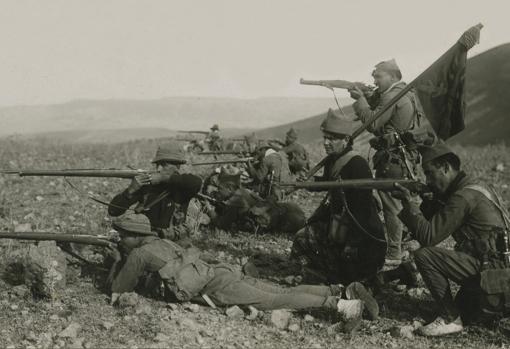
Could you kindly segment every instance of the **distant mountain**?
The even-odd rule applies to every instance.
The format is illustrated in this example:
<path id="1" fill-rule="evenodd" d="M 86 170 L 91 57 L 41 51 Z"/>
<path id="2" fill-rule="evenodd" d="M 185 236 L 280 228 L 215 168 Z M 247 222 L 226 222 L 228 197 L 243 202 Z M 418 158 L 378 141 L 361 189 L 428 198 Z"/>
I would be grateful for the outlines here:
<path id="1" fill-rule="evenodd" d="M 504 44 L 473 57 L 468 60 L 466 74 L 466 96 L 467 106 L 466 129 L 451 139 L 450 142 L 465 145 L 483 145 L 491 143 L 506 142 L 510 145 L 510 44 Z M 298 133 L 301 142 L 306 143 L 316 140 L 322 136 L 319 127 L 326 114 L 322 113 L 304 119 L 282 125 L 261 130 L 255 133 L 261 138 L 283 138 L 286 132 L 290 127 L 294 127 Z M 352 107 L 344 107 L 344 111 L 349 117 L 354 117 Z M 361 136 L 360 140 L 368 138 L 368 136 Z"/>
<path id="2" fill-rule="evenodd" d="M 208 130 L 211 125 L 217 123 L 222 128 L 240 128 L 249 129 L 269 127 L 300 119 L 327 109 L 332 104 L 329 98 L 287 98 L 283 97 L 251 99 L 184 97 L 171 97 L 157 100 L 80 100 L 62 104 L 33 106 L 0 107 L 0 136 L 15 134 L 43 133 L 59 131 L 137 129 L 145 128 L 177 130 L 181 129 Z"/>

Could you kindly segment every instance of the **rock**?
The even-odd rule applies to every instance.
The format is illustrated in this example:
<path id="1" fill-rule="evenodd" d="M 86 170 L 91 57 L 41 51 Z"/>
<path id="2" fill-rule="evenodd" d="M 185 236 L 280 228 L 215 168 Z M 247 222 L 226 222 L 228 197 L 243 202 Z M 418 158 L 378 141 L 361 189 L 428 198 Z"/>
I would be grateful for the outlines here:
<path id="1" fill-rule="evenodd" d="M 304 321 L 309 322 L 311 322 L 315 320 L 314 317 L 308 314 L 306 316 L 305 314 Z"/>
<path id="2" fill-rule="evenodd" d="M 101 324 L 101 325 L 105 330 L 109 330 L 115 325 L 112 323 L 107 321 L 103 321 Z"/>
<path id="3" fill-rule="evenodd" d="M 55 314 L 52 315 L 48 318 L 52 321 L 57 321 L 61 318 L 57 315 Z"/>
<path id="4" fill-rule="evenodd" d="M 292 332 L 296 332 L 300 330 L 300 326 L 297 324 L 291 324 L 288 328 L 289 331 Z"/>
<path id="5" fill-rule="evenodd" d="M 244 317 L 244 311 L 241 309 L 236 305 L 235 305 L 226 309 L 225 313 L 228 317 L 233 318 L 240 318 Z"/>
<path id="6" fill-rule="evenodd" d="M 505 168 L 504 164 L 502 163 L 498 163 L 493 169 L 494 171 L 499 172 L 504 172 Z"/>
<path id="7" fill-rule="evenodd" d="M 248 308 L 250 312 L 250 314 L 246 316 L 246 319 L 249 320 L 254 320 L 258 317 L 259 313 L 259 312 L 256 308 L 252 306 L 248 306 Z"/>
<path id="8" fill-rule="evenodd" d="M 412 326 L 415 330 L 421 327 L 425 324 L 425 321 L 424 321 L 420 319 L 416 319 L 414 320 L 413 321 Z"/>
<path id="9" fill-rule="evenodd" d="M 412 326 L 406 325 L 408 326 L 396 326 L 390 329 L 390 333 L 392 337 L 399 338 L 415 339 L 414 338 L 414 333 L 413 335 L 414 330 L 415 330 L 413 326 Z"/>
<path id="10" fill-rule="evenodd" d="M 20 307 L 18 305 L 14 304 L 13 303 L 10 307 L 11 310 L 16 310 Z"/>
<path id="11" fill-rule="evenodd" d="M 343 331 L 344 330 L 344 326 L 343 322 L 340 322 L 336 323 L 327 327 L 326 331 L 328 335 L 333 336 Z"/>
<path id="12" fill-rule="evenodd" d="M 148 315 L 152 314 L 152 308 L 147 304 L 139 304 L 136 308 L 135 313 L 138 314 L 144 314 Z"/>
<path id="13" fill-rule="evenodd" d="M 183 327 L 185 327 L 192 330 L 198 330 L 198 326 L 195 322 L 195 321 L 189 318 L 178 319 L 178 324 Z"/>
<path id="14" fill-rule="evenodd" d="M 162 333 L 158 333 L 155 337 L 154 340 L 157 342 L 166 342 L 170 341 L 170 337 Z"/>
<path id="15" fill-rule="evenodd" d="M 36 195 L 36 200 L 39 202 L 43 201 L 45 199 L 43 197 L 38 195 L 37 197 Z"/>
<path id="16" fill-rule="evenodd" d="M 200 308 L 199 305 L 191 303 L 188 303 L 184 305 L 184 309 L 185 309 L 192 312 L 198 312 Z"/>
<path id="17" fill-rule="evenodd" d="M 276 327 L 279 329 L 284 329 L 288 326 L 290 319 L 292 315 L 288 310 L 282 310 L 273 310 L 271 313 L 271 323 Z"/>
<path id="18" fill-rule="evenodd" d="M 85 339 L 81 337 L 79 338 L 78 338 L 67 348 L 72 349 L 79 349 L 83 348 L 83 343 Z"/>
<path id="19" fill-rule="evenodd" d="M 81 325 L 77 323 L 71 323 L 71 324 L 67 326 L 64 330 L 59 333 L 58 336 L 62 338 L 76 338 L 78 333 L 81 329 Z"/>
<path id="20" fill-rule="evenodd" d="M 67 265 L 65 254 L 57 247 L 55 241 L 41 241 L 37 246 L 33 245 L 30 246 L 23 262 L 24 276 L 24 282 L 31 291 L 34 296 L 52 299 L 57 299 L 60 293 L 65 291 L 66 281 L 65 277 Z"/>
<path id="21" fill-rule="evenodd" d="M 14 226 L 14 232 L 18 233 L 19 232 L 32 232 L 32 228 L 31 223 L 24 223 L 22 224 L 18 224 Z"/>
<path id="22" fill-rule="evenodd" d="M 195 340 L 197 344 L 202 345 L 206 342 L 205 341 L 198 333 L 195 338 Z"/>
<path id="23" fill-rule="evenodd" d="M 26 285 L 19 285 L 12 287 L 9 291 L 9 293 L 13 296 L 17 298 L 22 298 L 22 299 L 26 298 L 30 295 L 30 291 Z"/>
<path id="24" fill-rule="evenodd" d="M 167 308 L 168 308 L 174 311 L 178 309 L 180 307 L 177 304 L 173 303 L 169 303 L 167 304 Z"/>
<path id="25" fill-rule="evenodd" d="M 285 283 L 289 285 L 294 285 L 295 279 L 295 277 L 291 275 L 292 276 L 288 276 L 284 278 Z"/>
<path id="26" fill-rule="evenodd" d="M 135 292 L 131 292 L 129 293 L 122 293 L 119 298 L 118 301 L 119 307 L 123 308 L 130 307 L 135 307 L 139 302 L 139 296 Z"/>

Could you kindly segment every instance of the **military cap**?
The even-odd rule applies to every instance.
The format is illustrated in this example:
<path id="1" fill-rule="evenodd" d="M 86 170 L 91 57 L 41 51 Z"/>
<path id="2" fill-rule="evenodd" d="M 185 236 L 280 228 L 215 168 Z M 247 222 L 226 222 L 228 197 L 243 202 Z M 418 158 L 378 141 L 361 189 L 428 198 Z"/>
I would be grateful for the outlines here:
<path id="1" fill-rule="evenodd" d="M 209 129 L 214 130 L 219 130 L 219 128 L 218 124 L 215 124 Z"/>
<path id="2" fill-rule="evenodd" d="M 182 164 L 186 163 L 186 161 L 183 150 L 179 144 L 175 142 L 172 142 L 159 146 L 157 150 L 154 158 L 151 163 L 156 163 L 162 161 L 167 161 L 173 163 Z"/>
<path id="3" fill-rule="evenodd" d="M 372 74 L 373 75 L 377 72 L 382 71 L 393 75 L 397 75 L 401 76 L 400 68 L 398 66 L 395 60 L 396 59 L 389 59 L 391 60 L 381 62 L 376 65 L 374 70 Z"/>
<path id="4" fill-rule="evenodd" d="M 424 164 L 440 157 L 447 154 L 452 154 L 457 155 L 446 145 L 447 144 L 442 142 L 436 144 L 432 146 L 420 146 L 418 149 L 422 157 L 422 164 Z"/>
<path id="5" fill-rule="evenodd" d="M 321 124 L 320 128 L 322 132 L 330 133 L 336 135 L 349 135 L 352 133 L 353 123 L 352 121 L 334 114 L 336 113 L 331 109 L 329 109 L 327 115 L 325 119 Z"/>
<path id="6" fill-rule="evenodd" d="M 292 128 L 286 133 L 287 138 L 290 140 L 297 140 L 298 136 L 297 132 Z"/>
<path id="7" fill-rule="evenodd" d="M 126 214 L 119 217 L 115 217 L 112 221 L 112 227 L 116 230 L 123 232 L 126 232 L 139 235 L 158 235 L 151 230 L 151 225 L 149 219 L 145 215 L 141 214 L 133 214 Z"/>

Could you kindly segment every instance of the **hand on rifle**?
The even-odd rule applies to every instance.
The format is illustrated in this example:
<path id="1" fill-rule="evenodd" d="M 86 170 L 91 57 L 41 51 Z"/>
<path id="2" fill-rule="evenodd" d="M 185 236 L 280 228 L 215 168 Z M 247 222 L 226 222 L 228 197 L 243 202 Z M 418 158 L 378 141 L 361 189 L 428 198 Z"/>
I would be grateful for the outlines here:
<path id="1" fill-rule="evenodd" d="M 357 86 L 353 85 L 352 88 L 348 89 L 348 91 L 350 94 L 351 98 L 357 100 L 363 96 L 364 96 L 364 94 Z"/>
<path id="2" fill-rule="evenodd" d="M 130 185 L 129 184 L 128 190 L 129 194 L 133 194 L 137 192 L 144 186 L 150 185 L 151 183 L 151 176 L 148 174 L 141 174 L 134 177 L 133 178 Z"/>
<path id="3" fill-rule="evenodd" d="M 163 183 L 168 182 L 172 174 L 170 173 L 165 173 L 153 173 L 149 175 L 151 185 L 158 185 Z"/>
<path id="4" fill-rule="evenodd" d="M 395 183 L 394 186 L 395 189 L 391 192 L 391 195 L 396 198 L 402 201 L 409 202 L 412 200 L 412 195 L 410 191 L 406 188 L 398 183 Z"/>

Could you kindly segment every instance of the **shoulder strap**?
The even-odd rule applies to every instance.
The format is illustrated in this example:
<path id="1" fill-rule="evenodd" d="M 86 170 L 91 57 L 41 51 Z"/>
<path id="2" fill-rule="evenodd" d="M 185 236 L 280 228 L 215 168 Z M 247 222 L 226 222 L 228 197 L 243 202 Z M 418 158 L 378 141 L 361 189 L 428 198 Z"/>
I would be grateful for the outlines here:
<path id="1" fill-rule="evenodd" d="M 464 187 L 465 189 L 469 189 L 477 191 L 483 195 L 497 208 L 500 213 L 504 223 L 506 229 L 510 229 L 510 218 L 507 210 L 502 204 L 502 199 L 494 189 L 492 186 L 488 189 L 480 185 L 476 184 L 471 184 Z"/>
<path id="2" fill-rule="evenodd" d="M 336 178 L 340 178 L 340 173 L 344 166 L 355 156 L 359 155 L 360 154 L 354 151 L 350 151 L 335 161 L 332 167 L 332 171 L 331 175 Z"/>

